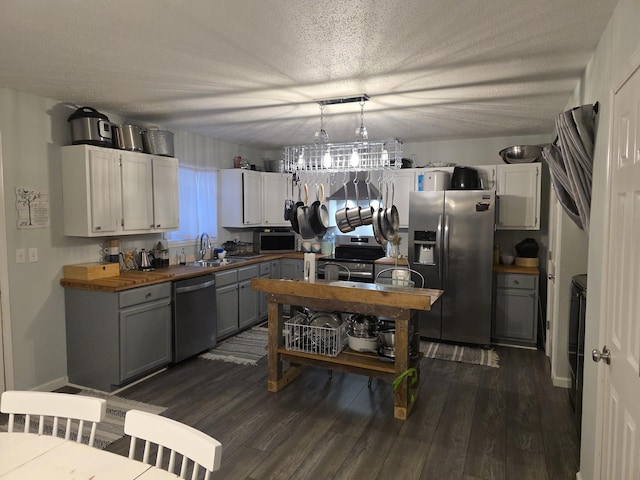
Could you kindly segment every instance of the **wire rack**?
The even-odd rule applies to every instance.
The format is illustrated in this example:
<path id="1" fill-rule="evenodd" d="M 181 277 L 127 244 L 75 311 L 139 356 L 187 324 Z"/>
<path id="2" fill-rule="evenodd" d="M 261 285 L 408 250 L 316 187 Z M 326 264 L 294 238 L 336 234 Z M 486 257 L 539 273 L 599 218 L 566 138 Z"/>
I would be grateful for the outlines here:
<path id="1" fill-rule="evenodd" d="M 315 144 L 285 147 L 283 153 L 284 171 L 290 173 L 298 171 L 325 171 L 329 172 L 373 170 L 392 168 L 400 168 L 402 163 L 402 142 L 398 139 L 383 141 L 364 141 L 330 144 Z"/>
<path id="2" fill-rule="evenodd" d="M 346 333 L 346 322 L 342 323 L 336 328 L 317 326 L 299 323 L 295 317 L 290 321 L 285 322 L 284 335 L 285 345 L 285 349 L 289 350 L 316 354 L 333 357 L 337 356 L 342 350 L 346 344 L 348 339 Z"/>

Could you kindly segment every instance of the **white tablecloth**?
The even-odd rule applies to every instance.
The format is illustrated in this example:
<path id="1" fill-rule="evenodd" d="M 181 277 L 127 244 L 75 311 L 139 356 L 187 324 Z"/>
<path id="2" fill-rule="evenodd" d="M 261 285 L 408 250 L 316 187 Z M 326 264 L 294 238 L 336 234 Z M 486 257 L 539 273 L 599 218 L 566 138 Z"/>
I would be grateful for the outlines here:
<path id="1" fill-rule="evenodd" d="M 53 480 L 118 479 L 166 480 L 177 479 L 176 475 L 135 460 L 131 460 L 123 456 L 60 438 L 13 432 L 15 433 L 0 433 L 0 479 L 17 479 L 44 478 Z"/>

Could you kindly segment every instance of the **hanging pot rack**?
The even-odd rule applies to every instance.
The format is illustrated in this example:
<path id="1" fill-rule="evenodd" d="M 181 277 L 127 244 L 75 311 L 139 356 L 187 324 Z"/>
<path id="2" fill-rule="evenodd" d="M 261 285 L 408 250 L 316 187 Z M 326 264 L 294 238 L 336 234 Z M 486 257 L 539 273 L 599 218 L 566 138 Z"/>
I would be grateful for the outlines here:
<path id="1" fill-rule="evenodd" d="M 283 154 L 284 171 L 290 173 L 301 172 L 341 172 L 392 169 L 400 168 L 402 164 L 402 142 L 396 138 L 388 140 L 368 140 L 364 123 L 364 103 L 371 98 L 366 94 L 362 94 L 357 96 L 328 99 L 317 101 L 321 111 L 321 127 L 316 134 L 317 143 L 311 144 L 284 147 Z M 324 129 L 323 114 L 323 106 L 357 102 L 361 104 L 361 121 L 356 133 L 360 138 L 351 142 L 333 143 L 328 142 L 328 135 Z"/>

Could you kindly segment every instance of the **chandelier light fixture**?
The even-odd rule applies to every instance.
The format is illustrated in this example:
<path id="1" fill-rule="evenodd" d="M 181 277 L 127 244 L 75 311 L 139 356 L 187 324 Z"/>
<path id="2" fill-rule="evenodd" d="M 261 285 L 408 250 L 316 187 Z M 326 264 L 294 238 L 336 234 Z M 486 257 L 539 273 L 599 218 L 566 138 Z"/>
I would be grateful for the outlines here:
<path id="1" fill-rule="evenodd" d="M 320 108 L 321 118 L 320 129 L 315 132 L 315 144 L 284 147 L 283 158 L 285 172 L 292 173 L 298 171 L 326 171 L 331 172 L 387 169 L 400 167 L 402 162 L 402 142 L 397 138 L 379 141 L 369 140 L 367 129 L 364 124 L 364 105 L 370 98 L 366 93 L 353 97 L 331 99 L 318 101 Z M 360 106 L 360 126 L 356 128 L 355 133 L 356 138 L 353 142 L 329 143 L 329 137 L 324 127 L 324 106 L 329 105 L 340 104 L 358 102 Z"/>

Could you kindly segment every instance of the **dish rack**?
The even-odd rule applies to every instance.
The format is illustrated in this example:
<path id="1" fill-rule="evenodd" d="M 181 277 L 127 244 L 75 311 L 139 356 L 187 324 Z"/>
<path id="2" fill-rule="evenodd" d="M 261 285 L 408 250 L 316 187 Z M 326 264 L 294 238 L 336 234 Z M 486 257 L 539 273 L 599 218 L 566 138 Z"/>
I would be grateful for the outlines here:
<path id="1" fill-rule="evenodd" d="M 330 327 L 309 325 L 300 322 L 305 317 L 297 315 L 290 320 L 285 322 L 284 332 L 285 349 L 295 351 L 315 354 L 332 357 L 336 356 L 342 351 L 348 340 L 346 332 L 347 325 L 344 321 L 336 328 Z"/>

